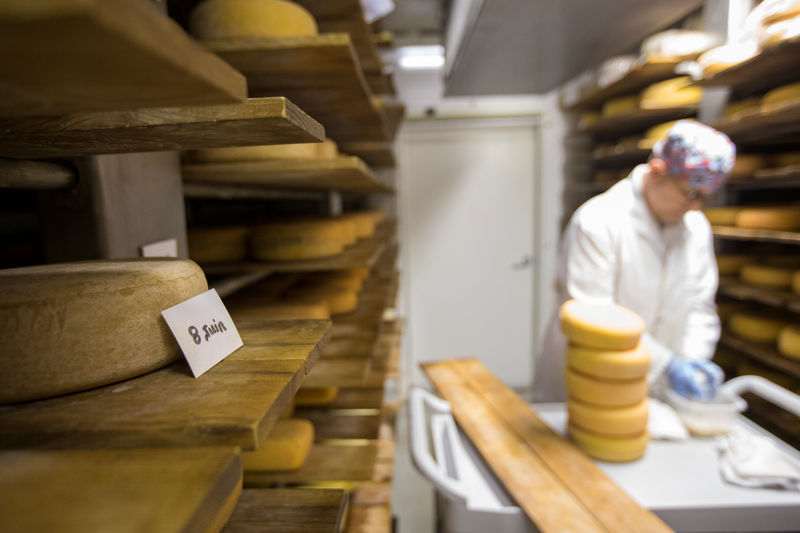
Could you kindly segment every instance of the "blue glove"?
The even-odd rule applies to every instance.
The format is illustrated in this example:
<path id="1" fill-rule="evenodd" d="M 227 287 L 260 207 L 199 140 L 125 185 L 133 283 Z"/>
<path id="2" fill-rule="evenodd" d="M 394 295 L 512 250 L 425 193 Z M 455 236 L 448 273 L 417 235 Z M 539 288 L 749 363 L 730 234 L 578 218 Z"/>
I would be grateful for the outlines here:
<path id="1" fill-rule="evenodd" d="M 713 398 L 724 379 L 724 374 L 721 368 L 713 362 L 704 360 L 692 360 L 673 355 L 666 369 L 666 373 L 671 388 L 680 395 L 693 400 L 709 401 Z"/>

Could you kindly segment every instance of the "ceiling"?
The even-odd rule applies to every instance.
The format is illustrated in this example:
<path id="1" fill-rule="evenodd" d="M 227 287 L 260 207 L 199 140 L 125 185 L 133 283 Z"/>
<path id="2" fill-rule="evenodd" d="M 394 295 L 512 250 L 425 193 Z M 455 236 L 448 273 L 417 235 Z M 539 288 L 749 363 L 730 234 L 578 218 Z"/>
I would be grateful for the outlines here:
<path id="1" fill-rule="evenodd" d="M 445 82 L 445 95 L 450 96 L 466 96 L 545 93 L 557 87 L 581 72 L 611 56 L 632 51 L 643 38 L 676 22 L 703 4 L 702 0 L 471 0 L 472 15 L 462 31 L 458 50 L 447 50 L 448 72 Z M 445 42 L 445 29 L 450 7 L 470 0 L 395 0 L 396 10 L 381 21 L 381 28 L 395 33 L 397 44 L 408 44 L 416 39 L 422 42 Z"/>

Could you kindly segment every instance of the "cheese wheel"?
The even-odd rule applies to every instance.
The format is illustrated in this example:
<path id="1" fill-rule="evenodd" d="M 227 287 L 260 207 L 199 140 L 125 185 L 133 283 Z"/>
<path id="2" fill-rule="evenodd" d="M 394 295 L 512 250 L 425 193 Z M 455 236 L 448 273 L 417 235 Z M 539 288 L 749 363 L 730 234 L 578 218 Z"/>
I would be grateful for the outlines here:
<path id="1" fill-rule="evenodd" d="M 211 163 L 241 161 L 254 161 L 284 159 L 316 159 L 319 152 L 319 143 L 299 143 L 295 144 L 264 145 L 214 148 L 187 152 L 187 158 L 191 161 L 197 163 Z"/>
<path id="2" fill-rule="evenodd" d="M 800 270 L 798 270 L 794 272 L 792 279 L 791 288 L 792 286 L 792 291 L 797 294 L 800 294 Z"/>
<path id="3" fill-rule="evenodd" d="M 684 76 L 670 79 L 653 84 L 641 92 L 639 106 L 643 109 L 664 109 L 676 107 L 695 105 L 701 101 L 703 93 L 703 89 L 699 86 L 695 85 L 688 76 Z"/>
<path id="4" fill-rule="evenodd" d="M 332 256 L 343 252 L 345 236 L 341 224 L 334 220 L 303 220 L 279 222 L 261 225 L 253 228 L 251 235 L 251 253 L 254 258 L 267 261 L 296 260 L 312 259 Z"/>
<path id="5" fill-rule="evenodd" d="M 310 421 L 302 419 L 279 419 L 265 439 L 255 451 L 242 451 L 242 460 L 244 472 L 293 470 L 302 466 L 313 444 L 314 434 L 314 427 Z"/>
<path id="6" fill-rule="evenodd" d="M 703 71 L 704 77 L 709 77 L 720 72 L 728 69 L 750 59 L 758 53 L 758 46 L 756 40 L 749 40 L 744 42 L 731 43 L 713 48 L 705 52 L 698 57 L 697 61 Z"/>
<path id="7" fill-rule="evenodd" d="M 785 231 L 800 229 L 800 207 L 792 207 L 742 208 L 736 217 L 736 226 L 741 228 L 774 230 Z"/>
<path id="8" fill-rule="evenodd" d="M 366 267 L 362 267 L 358 268 L 345 269 L 340 272 L 345 273 L 358 277 L 363 281 L 370 277 L 370 269 Z"/>
<path id="9" fill-rule="evenodd" d="M 571 398 L 567 402 L 567 407 L 569 422 L 586 430 L 610 436 L 623 436 L 638 435 L 647 430 L 648 416 L 648 402 L 646 398 L 630 406 L 616 407 L 603 407 L 590 404 Z"/>
<path id="10" fill-rule="evenodd" d="M 331 404 L 336 398 L 339 391 L 339 387 L 301 387 L 297 392 L 295 396 L 295 401 L 298 406 L 322 406 Z"/>
<path id="11" fill-rule="evenodd" d="M 786 41 L 793 40 L 800 36 L 800 16 L 796 15 L 776 22 L 762 29 L 758 37 L 759 49 L 764 50 L 777 45 Z"/>
<path id="12" fill-rule="evenodd" d="M 734 226 L 736 223 L 736 217 L 742 209 L 741 207 L 733 206 L 726 206 L 722 207 L 703 208 L 703 212 L 711 225 L 720 226 Z"/>
<path id="13" fill-rule="evenodd" d="M 355 291 L 337 287 L 331 287 L 319 285 L 314 285 L 294 288 L 288 293 L 287 298 L 292 299 L 296 298 L 301 300 L 308 299 L 323 299 L 326 303 L 331 315 L 341 314 L 351 312 L 357 307 L 358 301 L 358 293 Z"/>
<path id="14" fill-rule="evenodd" d="M 324 300 L 314 301 L 308 300 L 302 302 L 282 301 L 231 307 L 228 311 L 235 323 L 251 320 L 290 320 L 313 319 L 330 319 L 330 313 L 327 304 Z"/>
<path id="15" fill-rule="evenodd" d="M 565 380 L 565 385 L 568 396 L 583 402 L 599 406 L 616 407 L 632 405 L 639 402 L 647 396 L 648 386 L 646 377 L 628 380 L 604 380 L 579 373 L 567 367 L 564 374 Z"/>
<path id="16" fill-rule="evenodd" d="M 777 346 L 778 352 L 787 357 L 796 359 L 800 359 L 800 325 L 795 324 L 784 327 L 779 333 L 777 341 Z"/>
<path id="17" fill-rule="evenodd" d="M 97 387 L 133 377 L 159 368 L 181 357 L 178 346 L 161 316 L 161 311 L 206 291 L 208 287 L 203 271 L 193 261 L 173 259 L 140 259 L 136 260 L 95 261 L 55 264 L 0 270 L 0 320 L 7 325 L 0 360 L 0 404 L 38 399 Z"/>
<path id="18" fill-rule="evenodd" d="M 598 124 L 601 120 L 601 114 L 598 112 L 588 112 L 586 113 L 582 113 L 579 117 L 577 126 L 579 130 L 584 130 L 590 128 Z"/>
<path id="19" fill-rule="evenodd" d="M 735 313 L 728 319 L 728 326 L 734 334 L 744 339 L 756 342 L 775 342 L 781 329 L 786 326 L 786 322 L 749 313 Z"/>
<path id="20" fill-rule="evenodd" d="M 800 0 L 771 0 L 768 6 L 768 8 L 762 20 L 762 25 L 770 24 L 800 15 Z"/>
<path id="21" fill-rule="evenodd" d="M 562 331 L 572 343 L 589 347 L 612 350 L 626 350 L 635 348 L 639 344 L 639 339 L 645 328 L 644 320 L 633 312 L 619 305 L 609 305 L 599 306 L 573 300 L 566 301 L 561 307 L 559 313 Z"/>
<path id="22" fill-rule="evenodd" d="M 619 97 L 607 100 L 603 105 L 601 111 L 602 117 L 609 118 L 627 114 L 639 109 L 639 95 L 633 95 L 631 96 L 627 96 Z"/>
<path id="23" fill-rule="evenodd" d="M 719 39 L 711 33 L 691 30 L 677 29 L 671 29 L 654 34 L 643 41 L 640 50 L 640 55 L 648 62 L 676 62 L 696 58 L 698 54 L 702 53 L 718 43 Z"/>
<path id="24" fill-rule="evenodd" d="M 738 275 L 742 266 L 752 260 L 752 256 L 731 254 L 721 254 L 716 256 L 716 260 L 718 271 L 720 275 Z"/>
<path id="25" fill-rule="evenodd" d="M 317 25 L 312 15 L 304 8 L 292 2 L 281 0 L 204 0 L 195 7 L 191 14 L 189 25 L 191 34 L 197 39 L 206 40 L 220 40 L 246 38 L 262 38 L 307 36 L 316 35 L 318 31 Z"/>
<path id="26" fill-rule="evenodd" d="M 742 282 L 749 284 L 774 288 L 788 289 L 791 285 L 794 271 L 791 269 L 751 263 L 742 266 L 739 275 Z"/>
<path id="27" fill-rule="evenodd" d="M 648 350 L 641 344 L 632 349 L 619 351 L 590 348 L 573 344 L 569 344 L 566 351 L 566 365 L 582 374 L 603 379 L 622 380 L 640 378 L 646 376 L 649 369 L 650 357 Z"/>
<path id="28" fill-rule="evenodd" d="M 374 233 L 376 225 L 375 217 L 367 213 L 349 213 L 341 216 L 340 219 L 351 221 L 354 225 L 357 238 L 366 238 L 372 236 Z"/>
<path id="29" fill-rule="evenodd" d="M 761 154 L 736 154 L 735 161 L 733 166 L 729 175 L 729 179 L 736 179 L 753 177 L 753 174 L 767 165 L 767 157 Z"/>
<path id="30" fill-rule="evenodd" d="M 726 120 L 735 120 L 746 114 L 759 111 L 761 107 L 761 97 L 751 97 L 729 103 L 724 109 L 722 113 L 722 118 Z"/>
<path id="31" fill-rule="evenodd" d="M 347 271 L 341 271 L 339 272 L 322 272 L 309 276 L 309 279 L 312 283 L 330 287 L 336 287 L 356 292 L 360 291 L 363 285 L 363 279 L 359 273 Z"/>
<path id="32" fill-rule="evenodd" d="M 645 453 L 649 439 L 649 434 L 645 431 L 637 435 L 625 436 L 609 436 L 585 430 L 572 423 L 568 423 L 568 434 L 571 440 L 581 449 L 590 456 L 603 461 L 616 462 L 629 462 L 641 458 Z"/>
<path id="33" fill-rule="evenodd" d="M 239 226 L 223 228 L 191 228 L 187 230 L 187 238 L 190 259 L 200 263 L 205 263 L 229 261 L 230 262 L 243 260 L 247 255 L 247 240 L 249 233 L 249 228 Z"/>
<path id="34" fill-rule="evenodd" d="M 785 85 L 771 90 L 764 94 L 762 98 L 762 111 L 767 112 L 775 112 L 789 103 L 800 101 L 800 82 L 796 82 L 791 84 Z"/>

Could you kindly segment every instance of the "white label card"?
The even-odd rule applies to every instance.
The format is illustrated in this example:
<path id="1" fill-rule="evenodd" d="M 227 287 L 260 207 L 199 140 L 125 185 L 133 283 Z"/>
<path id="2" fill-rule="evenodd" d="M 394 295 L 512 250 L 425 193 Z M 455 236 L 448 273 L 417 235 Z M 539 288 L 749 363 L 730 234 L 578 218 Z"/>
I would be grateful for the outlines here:
<path id="1" fill-rule="evenodd" d="M 172 238 L 148 244 L 141 246 L 141 257 L 178 257 L 178 248 L 177 239 Z"/>
<path id="2" fill-rule="evenodd" d="M 162 311 L 163 316 L 189 364 L 195 379 L 243 345 L 244 344 L 228 312 L 215 289 L 208 291 Z"/>

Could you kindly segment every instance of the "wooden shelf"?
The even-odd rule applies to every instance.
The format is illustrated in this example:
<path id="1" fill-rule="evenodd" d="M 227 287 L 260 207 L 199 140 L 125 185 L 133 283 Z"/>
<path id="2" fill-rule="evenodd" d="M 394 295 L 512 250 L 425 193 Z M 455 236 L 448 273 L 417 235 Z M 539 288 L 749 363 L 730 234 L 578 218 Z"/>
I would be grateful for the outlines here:
<path id="1" fill-rule="evenodd" d="M 283 533 L 335 533 L 340 531 L 345 518 L 348 496 L 346 491 L 337 489 L 289 488 L 274 489 L 244 489 L 241 493 L 233 513 L 220 533 L 253 533 L 257 531 L 279 531 Z"/>
<path id="2" fill-rule="evenodd" d="M 385 118 L 386 125 L 389 135 L 389 139 L 394 139 L 405 115 L 405 105 L 399 101 L 382 97 L 376 97 L 375 102 L 377 109 Z"/>
<path id="3" fill-rule="evenodd" d="M 364 141 L 362 142 L 354 142 L 342 143 L 338 146 L 342 152 L 356 156 L 362 159 L 372 168 L 395 168 L 396 162 L 393 143 L 388 141 Z"/>
<path id="4" fill-rule="evenodd" d="M 759 93 L 784 84 L 797 81 L 800 67 L 800 37 L 766 49 L 757 55 L 735 66 L 699 81 L 699 84 L 707 86 L 728 86 L 737 94 L 742 95 Z"/>
<path id="5" fill-rule="evenodd" d="M 197 379 L 193 378 L 186 363 L 182 360 L 144 376 L 88 391 L 35 402 L 7 406 L 0 410 L 0 447 L 55 448 L 175 447 L 221 445 L 238 446 L 247 450 L 255 449 L 266 436 L 279 416 L 285 411 L 308 371 L 316 361 L 330 333 L 330 322 L 325 320 L 302 320 L 298 321 L 272 321 L 238 325 L 245 345 Z M 261 341 L 265 336 L 270 339 L 268 345 Z"/>
<path id="6" fill-rule="evenodd" d="M 214 288 L 221 298 L 225 298 L 237 292 L 243 288 L 258 282 L 267 277 L 271 272 L 267 270 L 262 271 L 230 276 L 219 280 L 210 284 L 210 288 Z"/>
<path id="7" fill-rule="evenodd" d="M 310 191 L 267 189 L 260 186 L 226 185 L 199 183 L 183 183 L 183 193 L 185 198 L 206 198 L 226 200 L 243 199 L 286 200 L 315 200 L 320 201 L 325 198 L 327 191 Z"/>
<path id="8" fill-rule="evenodd" d="M 674 108 L 656 109 L 641 109 L 619 116 L 601 119 L 601 121 L 583 130 L 584 133 L 592 134 L 596 137 L 618 137 L 632 133 L 640 132 L 654 125 L 664 122 L 694 116 L 697 112 L 697 106 L 683 106 Z"/>
<path id="9" fill-rule="evenodd" d="M 334 409 L 379 408 L 383 405 L 384 395 L 383 386 L 370 389 L 359 389 L 341 388 L 338 393 L 334 401 L 328 407 Z"/>
<path id="10" fill-rule="evenodd" d="M 787 374 L 795 378 L 800 379 L 800 361 L 794 360 L 781 355 L 777 352 L 773 343 L 757 343 L 739 338 L 726 332 L 721 337 L 719 342 L 723 346 L 733 350 L 753 360 Z"/>
<path id="11" fill-rule="evenodd" d="M 800 313 L 800 295 L 784 290 L 780 290 L 763 287 L 757 287 L 743 283 L 734 277 L 726 276 L 720 278 L 718 291 L 723 295 L 740 300 L 752 301 L 764 304 L 776 308 L 789 310 L 795 312 Z"/>
<path id="12" fill-rule="evenodd" d="M 364 384 L 369 374 L 371 366 L 371 359 L 362 357 L 349 357 L 327 358 L 322 357 L 316 364 L 306 378 L 304 384 L 309 387 L 359 387 Z"/>
<path id="13" fill-rule="evenodd" d="M 800 140 L 800 99 L 785 104 L 768 112 L 756 112 L 737 115 L 734 119 L 719 121 L 712 126 L 728 135 L 738 144 L 792 144 Z"/>
<path id="14" fill-rule="evenodd" d="M 337 190 L 349 192 L 359 192 L 390 193 L 392 189 L 382 184 L 362 160 L 352 156 L 341 156 L 336 158 L 303 160 L 297 159 L 283 159 L 192 164 L 182 165 L 183 182 L 222 185 L 228 187 L 238 185 L 258 186 L 266 188 L 314 190 Z"/>
<path id="15" fill-rule="evenodd" d="M 242 75 L 194 41 L 175 23 L 150 2 L 122 0 L 64 0 L 57 2 L 4 2 L 0 10 L 0 51 L 3 83 L 0 89 L 0 116 L 37 116 L 185 105 L 203 105 L 242 102 L 246 97 L 246 82 Z"/>
<path id="16" fill-rule="evenodd" d="M 732 179 L 728 179 L 725 185 L 730 188 L 753 189 L 768 189 L 800 187 L 800 166 L 789 167 L 772 169 L 764 169 L 756 171 L 753 178 Z"/>
<path id="17" fill-rule="evenodd" d="M 712 226 L 712 234 L 717 237 L 741 240 L 749 240 L 789 244 L 800 244 L 800 232 L 777 231 L 771 230 L 748 229 L 724 226 Z"/>
<path id="18" fill-rule="evenodd" d="M 374 439 L 378 437 L 378 430 L 380 422 L 380 410 L 367 408 L 353 409 L 307 408 L 297 407 L 293 413 L 293 417 L 311 421 L 314 426 L 314 434 L 316 439 Z"/>
<path id="19" fill-rule="evenodd" d="M 372 101 L 372 94 L 362 72 L 349 35 L 341 32 L 316 36 L 274 39 L 256 39 L 203 42 L 206 46 L 246 76 L 250 97 L 285 96 L 323 125 L 328 136 L 338 142 L 353 140 L 387 140 L 390 134 L 381 114 Z"/>
<path id="20" fill-rule="evenodd" d="M 637 92 L 653 83 L 676 76 L 675 69 L 678 64 L 677 62 L 666 62 L 664 63 L 644 63 L 635 67 L 619 80 L 601 89 L 596 90 L 581 96 L 575 102 L 563 102 L 564 109 L 571 111 L 585 111 L 600 107 L 607 100 L 615 97 Z"/>
<path id="21" fill-rule="evenodd" d="M 214 524 L 226 520 L 240 492 L 242 475 L 239 451 L 232 447 L 220 448 L 195 448 L 144 450 L 99 450 L 39 451 L 21 450 L 0 452 L 0 493 L 3 513 L 3 531 L 81 533 L 92 531 L 147 531 L 165 533 L 215 530 Z"/>
<path id="22" fill-rule="evenodd" d="M 278 483 L 308 483 L 326 481 L 367 481 L 371 479 L 377 453 L 377 445 L 375 441 L 367 441 L 358 440 L 350 441 L 317 442 L 313 445 L 305 462 L 299 469 L 284 471 L 244 471 L 244 487 L 249 488 L 269 487 Z"/>
<path id="23" fill-rule="evenodd" d="M 373 94 L 382 95 L 396 95 L 396 89 L 391 75 L 380 72 L 366 72 L 365 74 L 366 80 L 370 89 Z"/>
<path id="24" fill-rule="evenodd" d="M 251 99 L 241 104 L 146 109 L 131 111 L 84 113 L 51 118 L 29 118 L 0 120 L 0 156 L 19 158 L 46 158 L 118 153 L 181 150 L 246 145 L 314 142 L 324 140 L 325 136 L 323 127 L 285 97 Z"/>
<path id="25" fill-rule="evenodd" d="M 599 166 L 615 166 L 634 165 L 647 162 L 649 156 L 653 148 L 642 148 L 622 144 L 618 144 L 607 149 L 595 149 L 592 154 L 592 161 Z"/>
<path id="26" fill-rule="evenodd" d="M 77 184 L 77 173 L 75 169 L 63 164 L 39 161 L 33 161 L 6 159 L 0 159 L 0 189 L 50 190 L 68 190 Z"/>

